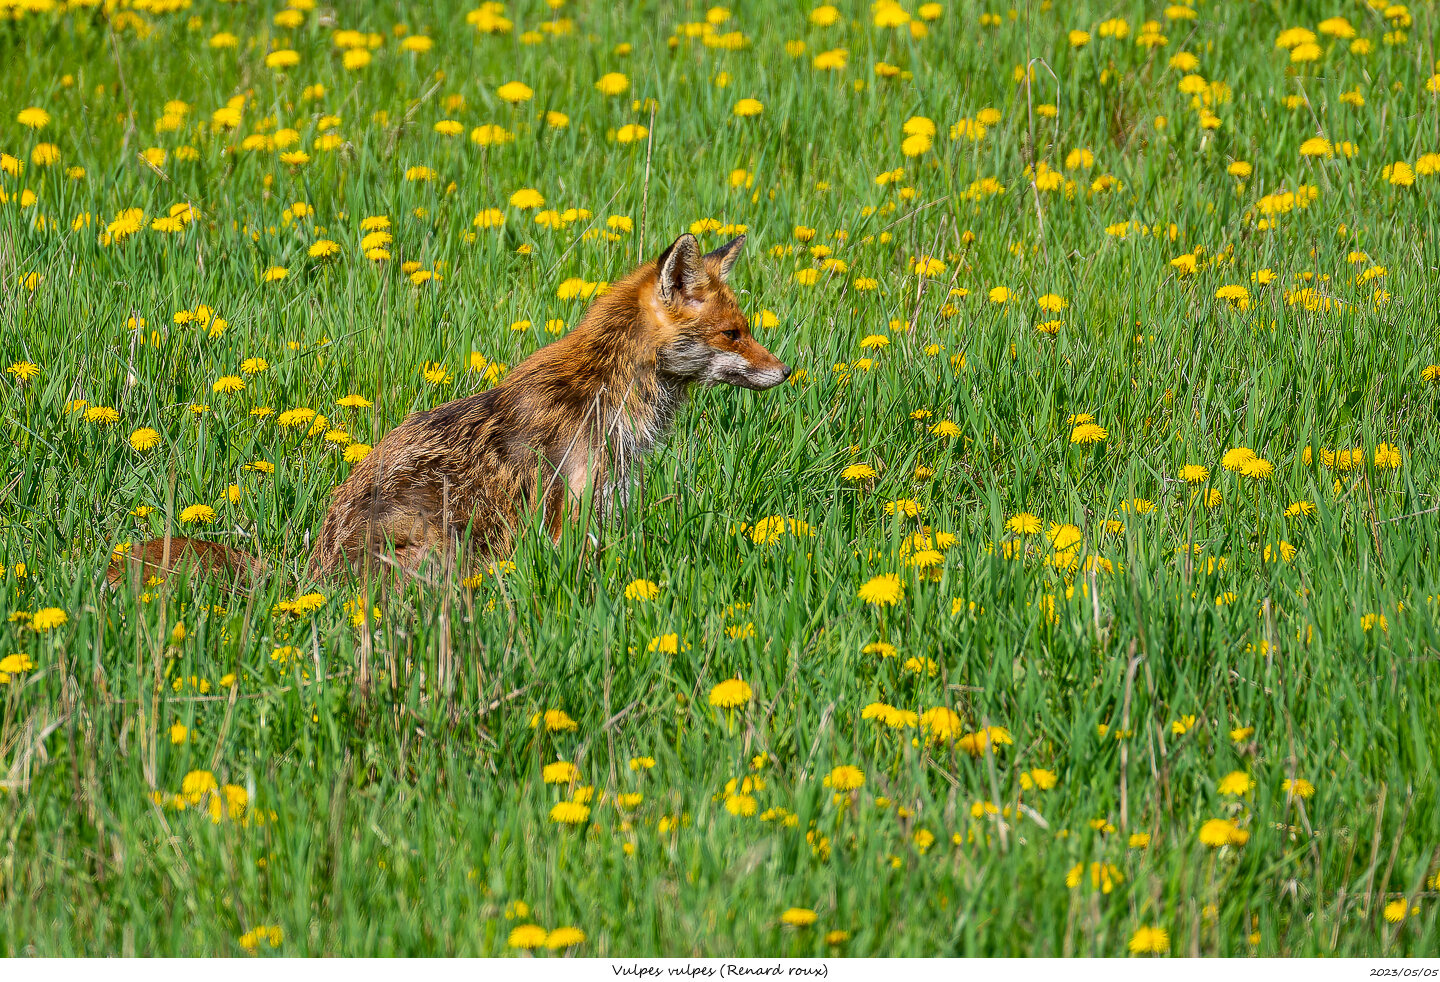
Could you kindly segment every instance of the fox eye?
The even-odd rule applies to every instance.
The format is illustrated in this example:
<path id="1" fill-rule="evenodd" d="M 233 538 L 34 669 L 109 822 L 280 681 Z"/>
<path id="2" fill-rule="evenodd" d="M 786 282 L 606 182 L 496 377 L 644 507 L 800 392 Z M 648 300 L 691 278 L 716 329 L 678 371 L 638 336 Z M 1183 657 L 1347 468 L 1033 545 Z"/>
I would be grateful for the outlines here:
<path id="1" fill-rule="evenodd" d="M 739 341 L 741 337 L 741 330 L 732 328 L 723 332 L 726 338 L 733 343 Z"/>

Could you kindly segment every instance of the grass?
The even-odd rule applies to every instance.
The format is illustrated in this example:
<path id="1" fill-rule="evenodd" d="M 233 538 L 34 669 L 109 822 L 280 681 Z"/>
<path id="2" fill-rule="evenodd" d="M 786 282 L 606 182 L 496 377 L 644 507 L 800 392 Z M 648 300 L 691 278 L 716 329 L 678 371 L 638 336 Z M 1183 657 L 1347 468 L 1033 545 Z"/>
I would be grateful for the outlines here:
<path id="1" fill-rule="evenodd" d="M 377 4 L 283 15 L 277 5 L 28 12 L 0 25 L 7 59 L 24 73 L 0 98 L 0 317 L 0 477 L 0 950 L 7 954 L 511 954 L 682 954 L 1413 955 L 1438 946 L 1437 450 L 1435 168 L 1423 155 L 1440 151 L 1433 8 L 1345 7 L 1358 47 L 1322 5 L 1101 5 L 905 8 L 912 23 L 882 28 L 866 4 L 821 27 L 802 3 L 744 6 L 705 29 L 705 8 L 513 5 L 468 24 L 463 5 L 401 11 Z M 482 389 L 584 311 L 561 283 L 611 281 L 695 225 L 711 248 L 729 223 L 751 235 L 735 281 L 763 342 L 799 371 L 783 389 L 699 391 L 646 473 L 644 498 L 596 550 L 530 532 L 500 568 L 363 598 L 354 583 L 304 581 L 308 547 L 353 444 L 372 444 L 407 413 Z M 252 594 L 185 577 L 112 594 L 101 587 L 112 548 L 169 529 L 244 545 L 273 563 Z M 522 187 L 584 214 L 556 229 L 508 201 Z M 371 63 L 345 69 L 337 29 L 374 32 Z M 365 216 L 391 221 L 388 258 L 362 255 Z M 713 687 L 739 677 L 751 692 L 741 707 L 711 706 Z M 896 574 L 898 603 L 862 602 L 862 585 Z M 1221 456 L 1243 446 L 1272 467 L 1229 471 Z M 1072 443 L 1078 413 L 1106 430 L 1100 443 Z M 556 803 L 589 800 L 578 826 L 552 820 Z M 934 122 L 934 140 L 905 143 L 912 116 Z M 514 139 L 482 147 L 468 133 L 501 125 Z M 285 428 L 278 415 L 299 407 L 330 417 Z M 905 724 L 940 707 L 955 728 Z M 497 93 L 517 79 L 534 95 L 511 105 Z M 213 508 L 213 525 L 180 522 L 191 505 Z M 844 68 L 817 69 L 816 56 L 842 47 Z M 266 67 L 272 50 L 295 50 L 298 66 Z M 622 95 L 596 90 L 607 72 L 626 76 Z M 555 761 L 574 764 L 574 779 L 545 783 Z M 659 587 L 651 600 L 626 598 L 637 579 Z M 233 127 L 211 115 L 243 95 Z"/>

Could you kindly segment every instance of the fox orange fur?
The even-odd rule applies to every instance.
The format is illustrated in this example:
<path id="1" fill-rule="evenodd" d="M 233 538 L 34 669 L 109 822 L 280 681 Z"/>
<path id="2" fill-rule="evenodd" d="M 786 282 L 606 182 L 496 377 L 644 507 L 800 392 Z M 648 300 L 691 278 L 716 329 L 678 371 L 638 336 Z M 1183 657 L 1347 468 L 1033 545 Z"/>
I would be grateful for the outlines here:
<path id="1" fill-rule="evenodd" d="M 538 507 L 547 531 L 557 539 L 565 524 L 577 517 L 587 493 L 600 510 L 625 503 L 637 465 L 667 434 L 692 385 L 730 384 L 761 391 L 782 383 L 791 370 L 755 340 L 727 280 L 744 244 L 744 235 L 703 256 L 695 236 L 686 233 L 655 259 L 632 271 L 591 304 L 575 330 L 531 355 L 492 389 L 409 416 L 383 438 L 335 491 L 309 569 L 318 576 L 376 561 L 415 572 L 430 558 L 452 552 L 478 563 L 508 556 L 522 519 Z M 258 572 L 264 563 L 236 549 L 201 540 L 175 537 L 141 543 L 113 562 L 107 575 L 113 584 L 129 573 L 144 578 L 189 563 L 202 571 Z"/>

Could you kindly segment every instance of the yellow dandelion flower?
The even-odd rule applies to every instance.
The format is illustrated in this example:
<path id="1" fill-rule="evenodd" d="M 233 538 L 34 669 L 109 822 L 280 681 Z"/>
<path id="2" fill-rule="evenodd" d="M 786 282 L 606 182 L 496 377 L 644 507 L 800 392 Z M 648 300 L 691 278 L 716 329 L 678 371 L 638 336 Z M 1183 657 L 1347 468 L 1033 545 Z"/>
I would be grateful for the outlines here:
<path id="1" fill-rule="evenodd" d="M 544 945 L 549 934 L 543 927 L 533 924 L 524 924 L 513 928 L 509 934 L 507 943 L 510 948 L 531 949 L 540 947 Z"/>
<path id="2" fill-rule="evenodd" d="M 1313 784 L 1304 778 L 1287 779 L 1282 782 L 1282 790 L 1294 796 L 1307 799 L 1313 796 L 1316 790 Z"/>
<path id="3" fill-rule="evenodd" d="M 1223 795 L 1245 795 L 1255 787 L 1255 781 L 1250 775 L 1242 771 L 1233 771 L 1220 780 L 1217 787 L 1218 792 Z"/>
<path id="4" fill-rule="evenodd" d="M 63 609 L 52 607 L 38 609 L 30 620 L 30 625 L 36 632 L 45 632 L 64 625 L 69 621 L 68 615 Z"/>
<path id="5" fill-rule="evenodd" d="M 129 443 L 136 452 L 145 452 L 159 445 L 161 438 L 159 432 L 151 428 L 144 427 L 134 430 L 129 438 Z"/>
<path id="6" fill-rule="evenodd" d="M 216 513 L 212 507 L 202 504 L 194 504 L 183 509 L 180 516 L 180 520 L 182 524 L 213 523 L 216 518 Z"/>
<path id="7" fill-rule="evenodd" d="M 530 100 L 534 94 L 534 90 L 524 83 L 517 81 L 511 81 L 500 86 L 496 91 L 496 95 L 503 100 L 512 104 L 516 104 Z"/>
<path id="8" fill-rule="evenodd" d="M 1242 846 L 1249 840 L 1249 832 L 1239 828 L 1237 824 L 1231 820 L 1217 818 L 1206 821 L 1201 827 L 1199 834 L 1200 842 L 1205 845 L 1216 848 L 1229 845 Z"/>
<path id="9" fill-rule="evenodd" d="M 712 706 L 728 709 L 738 708 L 749 703 L 753 695 L 751 687 L 745 682 L 737 677 L 723 681 L 712 687 L 709 696 L 709 701 Z"/>
<path id="10" fill-rule="evenodd" d="M 571 926 L 565 926 L 550 931 L 545 937 L 543 944 L 547 949 L 556 950 L 578 946 L 586 941 L 586 935 L 581 929 Z"/>
<path id="11" fill-rule="evenodd" d="M 624 595 L 627 600 L 638 601 L 652 601 L 659 597 L 660 587 L 654 582 L 642 579 L 636 579 L 627 584 L 624 591 Z"/>
<path id="12" fill-rule="evenodd" d="M 1005 528 L 1009 531 L 1017 534 L 1026 535 L 1036 534 L 1042 531 L 1042 523 L 1039 517 L 1027 512 L 1021 512 L 1013 515 L 1005 522 Z"/>
<path id="13" fill-rule="evenodd" d="M 897 605 L 903 597 L 903 584 L 896 574 L 882 574 L 872 578 L 862 585 L 858 593 L 859 599 L 870 605 L 878 606 Z"/>
<path id="14" fill-rule="evenodd" d="M 578 776 L 578 769 L 573 763 L 562 761 L 557 761 L 546 765 L 542 769 L 542 780 L 547 784 L 568 784 Z"/>
<path id="15" fill-rule="evenodd" d="M 1170 947 L 1170 939 L 1169 932 L 1163 928 L 1152 926 L 1145 926 L 1137 929 L 1131 937 L 1128 943 L 1128 948 L 1131 953 L 1138 954 L 1162 954 L 1168 951 Z"/>
<path id="16" fill-rule="evenodd" d="M 859 768 L 852 765 L 841 765 L 832 769 L 823 780 L 823 786 L 839 791 L 851 791 L 856 790 L 863 786 L 865 779 L 864 773 Z"/>
<path id="17" fill-rule="evenodd" d="M 615 96 L 623 94 L 629 87 L 629 80 L 623 73 L 612 72 L 604 75 L 596 81 L 595 88 L 603 94 L 609 96 Z"/>
<path id="18" fill-rule="evenodd" d="M 1013 744 L 1013 738 L 1005 727 L 991 726 L 981 730 L 961 736 L 957 743 L 960 748 L 972 756 L 978 757 L 983 755 L 989 748 Z"/>

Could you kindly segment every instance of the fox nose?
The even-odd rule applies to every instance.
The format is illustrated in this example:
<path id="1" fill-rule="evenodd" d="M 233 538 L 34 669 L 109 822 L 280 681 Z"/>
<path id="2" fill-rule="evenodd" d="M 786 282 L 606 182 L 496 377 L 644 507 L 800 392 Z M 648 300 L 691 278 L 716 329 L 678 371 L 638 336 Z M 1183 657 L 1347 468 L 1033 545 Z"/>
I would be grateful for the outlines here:
<path id="1" fill-rule="evenodd" d="M 781 368 L 783 374 L 782 379 L 788 379 L 792 373 L 792 369 L 787 365 L 782 363 Z"/>

